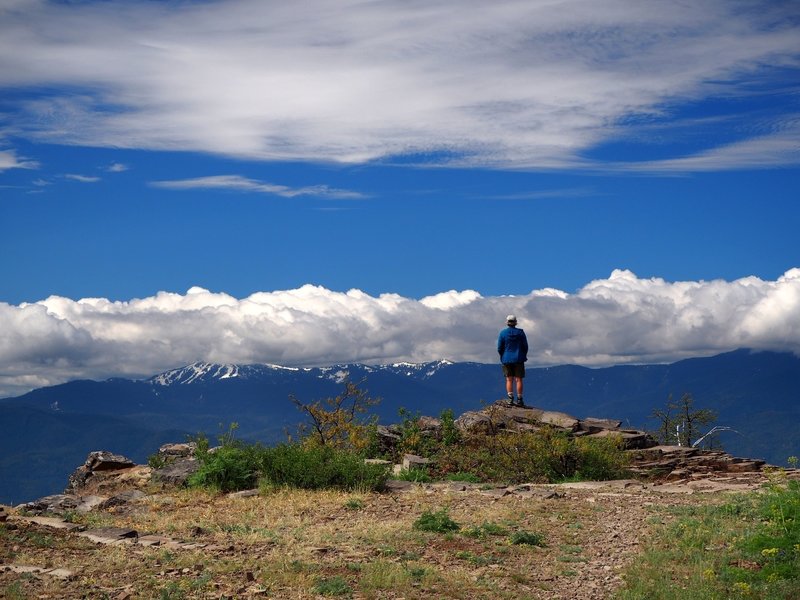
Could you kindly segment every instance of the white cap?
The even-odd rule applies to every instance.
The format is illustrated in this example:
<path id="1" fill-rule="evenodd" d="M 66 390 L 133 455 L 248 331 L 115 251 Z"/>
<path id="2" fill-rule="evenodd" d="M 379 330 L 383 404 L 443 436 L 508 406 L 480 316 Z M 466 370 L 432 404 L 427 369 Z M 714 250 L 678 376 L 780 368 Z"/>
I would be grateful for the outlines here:
<path id="1" fill-rule="evenodd" d="M 517 319 L 515 315 L 511 314 L 507 316 L 506 321 L 508 323 L 516 323 L 517 321 Z"/>

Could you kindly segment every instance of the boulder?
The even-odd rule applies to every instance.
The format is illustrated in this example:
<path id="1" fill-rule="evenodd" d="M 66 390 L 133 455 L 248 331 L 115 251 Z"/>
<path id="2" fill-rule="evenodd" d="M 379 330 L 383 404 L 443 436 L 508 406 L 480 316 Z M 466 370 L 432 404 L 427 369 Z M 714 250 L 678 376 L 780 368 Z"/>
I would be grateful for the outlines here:
<path id="1" fill-rule="evenodd" d="M 454 424 L 459 431 L 466 434 L 489 433 L 493 432 L 493 425 L 490 417 L 482 411 L 467 411 L 454 420 Z"/>
<path id="2" fill-rule="evenodd" d="M 578 431 L 580 422 L 577 418 L 562 412 L 548 411 L 533 407 L 522 407 L 516 406 L 505 400 L 500 400 L 479 411 L 468 411 L 455 420 L 455 425 L 462 433 L 473 434 L 489 434 L 501 431 L 533 431 L 547 425 L 568 432 Z"/>
<path id="3" fill-rule="evenodd" d="M 589 433 L 597 433 L 603 430 L 619 430 L 623 422 L 617 420 L 609 419 L 603 419 L 592 417 L 588 417 L 581 420 L 579 424 L 579 430 L 588 432 Z"/>
<path id="4" fill-rule="evenodd" d="M 21 505 L 17 508 L 34 515 L 40 515 L 44 513 L 63 514 L 68 511 L 75 511 L 80 503 L 79 498 L 72 495 L 58 494 L 43 497 L 33 501 Z"/>
<path id="5" fill-rule="evenodd" d="M 87 513 L 96 508 L 101 508 L 102 503 L 106 501 L 107 498 L 95 495 L 79 496 L 64 494 L 57 494 L 43 497 L 33 501 L 20 505 L 19 508 L 30 514 L 35 515 L 49 514 L 64 515 L 70 512 Z"/>
<path id="6" fill-rule="evenodd" d="M 157 456 L 164 461 L 164 464 L 169 464 L 176 461 L 176 460 L 194 456 L 198 445 L 194 442 L 188 442 L 186 443 L 170 443 L 162 445 L 157 452 Z"/>
<path id="7" fill-rule="evenodd" d="M 176 460 L 164 467 L 153 472 L 152 477 L 153 480 L 164 485 L 179 487 L 186 485 L 188 478 L 199 469 L 199 462 L 194 456 Z"/>
<path id="8" fill-rule="evenodd" d="M 468 434 L 489 434 L 495 431 L 493 425 L 492 420 L 488 415 L 481 411 L 467 411 L 454 421 L 456 428 L 463 433 Z"/>
<path id="9" fill-rule="evenodd" d="M 99 509 L 104 510 L 111 508 L 114 508 L 126 505 L 141 498 L 145 497 L 145 493 L 139 490 L 127 490 L 113 496 L 102 501 L 98 506 Z"/>
<path id="10" fill-rule="evenodd" d="M 615 430 L 606 429 L 593 433 L 589 434 L 584 437 L 594 438 L 617 437 L 621 440 L 624 448 L 630 450 L 644 448 L 648 448 L 656 444 L 655 440 L 648 434 L 644 432 L 636 430 Z"/>
<path id="11" fill-rule="evenodd" d="M 121 455 L 114 454 L 107 451 L 96 451 L 89 454 L 84 464 L 76 469 L 69 477 L 67 486 L 64 493 L 67 494 L 74 494 L 78 493 L 86 486 L 90 479 L 98 473 L 130 469 L 136 466 L 136 463 Z"/>
<path id="12" fill-rule="evenodd" d="M 571 432 L 573 432 L 577 430 L 579 426 L 579 420 L 565 413 L 554 411 L 543 411 L 537 418 L 538 422 Z"/>
<path id="13" fill-rule="evenodd" d="M 441 435 L 442 424 L 440 419 L 427 416 L 421 416 L 416 419 L 417 425 L 423 435 L 431 435 L 437 437 Z"/>

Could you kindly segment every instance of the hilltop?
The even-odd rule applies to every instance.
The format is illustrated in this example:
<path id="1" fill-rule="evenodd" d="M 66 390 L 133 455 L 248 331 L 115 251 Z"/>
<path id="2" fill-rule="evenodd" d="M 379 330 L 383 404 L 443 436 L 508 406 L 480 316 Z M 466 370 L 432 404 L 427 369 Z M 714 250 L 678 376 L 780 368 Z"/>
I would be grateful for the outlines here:
<path id="1" fill-rule="evenodd" d="M 69 479 L 68 492 L 0 513 L 0 535 L 5 541 L 0 552 L 0 589 L 7 597 L 136 599 L 141 598 L 309 598 L 331 596 L 363 598 L 551 598 L 606 599 L 624 586 L 632 565 L 666 525 L 680 520 L 682 514 L 730 502 L 729 493 L 755 491 L 771 479 L 762 462 L 734 458 L 722 452 L 656 445 L 645 433 L 620 428 L 620 423 L 601 419 L 579 420 L 559 412 L 497 404 L 455 419 L 463 430 L 478 429 L 490 417 L 497 428 L 496 435 L 539 427 L 554 428 L 578 437 L 616 435 L 628 446 L 638 478 L 601 482 L 482 484 L 453 481 L 419 484 L 391 479 L 383 492 L 316 490 L 264 487 L 225 494 L 181 487 L 189 470 L 173 468 L 195 463 L 193 444 L 163 445 L 153 468 L 108 452 L 93 452 Z M 448 527 L 426 531 L 417 526 L 425 514 Z M 419 457 L 405 456 L 405 462 L 420 462 Z M 436 419 L 423 419 L 429 428 Z"/>
<path id="2" fill-rule="evenodd" d="M 290 394 L 306 401 L 338 395 L 345 377 L 361 384 L 372 396 L 383 398 L 375 410 L 382 424 L 394 422 L 401 406 L 413 414 L 437 415 L 446 408 L 458 413 L 476 409 L 498 397 L 502 387 L 498 365 L 455 363 L 444 360 L 422 364 L 364 365 L 352 364 L 318 368 L 291 368 L 272 365 L 223 365 L 197 363 L 138 380 L 76 381 L 33 391 L 20 397 L 0 400 L 5 418 L 0 421 L 0 501 L 17 503 L 57 491 L 70 471 L 92 450 L 109 447 L 141 463 L 161 445 L 202 431 L 214 437 L 222 426 L 237 421 L 241 438 L 269 443 L 285 440 L 285 429 L 293 430 L 301 416 L 288 398 Z M 676 399 L 686 392 L 692 393 L 697 406 L 717 411 L 719 424 L 734 428 L 720 439 L 724 448 L 733 454 L 785 465 L 787 457 L 800 454 L 800 359 L 790 353 L 738 351 L 713 357 L 682 360 L 670 365 L 643 365 L 592 369 L 570 365 L 529 369 L 526 385 L 529 403 L 582 417 L 602 415 L 626 421 L 627 426 L 644 429 L 657 425 L 648 418 L 654 408 L 663 407 L 670 395 Z"/>

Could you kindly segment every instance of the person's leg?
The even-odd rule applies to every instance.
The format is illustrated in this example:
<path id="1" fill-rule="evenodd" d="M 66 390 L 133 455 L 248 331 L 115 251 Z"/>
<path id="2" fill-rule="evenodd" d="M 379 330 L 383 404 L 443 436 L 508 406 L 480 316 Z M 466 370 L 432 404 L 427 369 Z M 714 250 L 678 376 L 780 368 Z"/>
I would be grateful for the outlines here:
<path id="1" fill-rule="evenodd" d="M 506 386 L 507 396 L 509 400 L 513 400 L 513 388 L 514 378 L 512 377 L 506 377 Z"/>
<path id="2" fill-rule="evenodd" d="M 523 387 L 524 389 L 523 382 L 523 378 L 516 378 L 516 387 L 517 397 L 521 399 L 523 396 Z"/>

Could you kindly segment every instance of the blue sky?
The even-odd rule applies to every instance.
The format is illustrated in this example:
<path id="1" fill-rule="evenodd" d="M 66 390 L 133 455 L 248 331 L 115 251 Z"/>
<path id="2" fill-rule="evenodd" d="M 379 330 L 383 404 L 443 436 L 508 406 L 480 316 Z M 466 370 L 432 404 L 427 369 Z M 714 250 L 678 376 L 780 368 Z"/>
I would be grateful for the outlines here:
<path id="1" fill-rule="evenodd" d="M 800 348 L 800 341 L 775 324 L 800 316 L 794 269 L 800 266 L 800 10 L 795 2 L 649 2 L 645 1 L 465 2 L 88 2 L 0 1 L 0 302 L 6 306 L 6 376 L 9 390 L 81 375 L 96 376 L 124 371 L 111 361 L 92 368 L 98 348 L 120 337 L 77 312 L 81 298 L 105 299 L 128 311 L 136 298 L 152 309 L 162 291 L 188 301 L 192 287 L 207 290 L 208 309 L 225 296 L 241 301 L 260 293 L 298 297 L 309 283 L 326 298 L 292 307 L 311 319 L 349 301 L 348 290 L 359 290 L 377 303 L 393 294 L 414 305 L 449 310 L 449 326 L 465 328 L 464 298 L 476 291 L 488 323 L 513 308 L 532 321 L 556 317 L 519 303 L 548 294 L 575 299 L 603 287 L 616 300 L 620 282 L 636 281 L 646 305 L 663 290 L 762 282 L 759 297 L 743 295 L 737 318 L 758 313 L 770 332 L 699 342 L 681 338 L 664 348 L 557 348 L 559 340 L 542 336 L 538 363 L 565 361 L 599 364 L 679 358 L 744 345 L 780 349 Z M 452 346 L 412 344 L 360 352 L 364 339 L 354 335 L 341 353 L 284 355 L 260 347 L 237 353 L 192 341 L 160 340 L 173 349 L 156 362 L 138 362 L 124 372 L 173 367 L 193 357 L 295 363 L 452 357 L 493 360 L 490 354 L 467 348 L 472 332 Z M 66 323 L 88 340 L 45 359 L 39 352 L 53 343 L 47 332 Z M 21 313 L 30 303 L 43 308 L 49 324 L 35 327 Z M 369 337 L 394 309 L 383 306 L 360 334 Z M 721 331 L 734 325 L 711 304 L 703 307 Z M 262 333 L 306 345 L 307 339 L 265 326 Z M 19 338 L 42 342 L 18 357 Z M 246 343 L 229 322 L 217 332 Z M 124 327 L 152 327 L 131 312 Z M 59 376 L 44 377 L 54 364 L 68 365 Z M 781 310 L 764 318 L 764 302 Z M 70 311 L 55 308 L 61 300 L 72 302 Z"/>
<path id="2" fill-rule="evenodd" d="M 11 188 L 4 188 L 0 295 L 7 303 L 33 302 L 54 294 L 76 298 L 101 296 L 119 300 L 147 296 L 161 290 L 183 292 L 195 284 L 241 297 L 260 290 L 292 289 L 309 282 L 342 292 L 354 287 L 372 294 L 392 292 L 417 298 L 452 289 L 474 289 L 486 295 L 523 294 L 546 286 L 571 292 L 619 267 L 641 276 L 673 280 L 730 279 L 753 275 L 772 280 L 800 262 L 798 176 L 796 168 L 661 175 L 508 172 L 474 169 L 426 169 L 380 165 L 336 166 L 295 163 L 266 164 L 193 154 L 32 146 L 27 153 L 61 168 L 8 171 L 2 177 Z M 310 195 L 290 198 L 239 189 L 164 189 L 153 186 L 158 181 L 203 177 L 210 173 L 234 174 L 243 179 L 278 183 L 293 188 L 319 184 L 355 191 L 363 197 L 338 199 Z M 108 173 L 109 164 L 126 164 L 126 172 Z M 64 176 L 74 174 L 99 179 L 85 183 Z"/>

